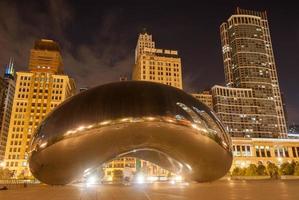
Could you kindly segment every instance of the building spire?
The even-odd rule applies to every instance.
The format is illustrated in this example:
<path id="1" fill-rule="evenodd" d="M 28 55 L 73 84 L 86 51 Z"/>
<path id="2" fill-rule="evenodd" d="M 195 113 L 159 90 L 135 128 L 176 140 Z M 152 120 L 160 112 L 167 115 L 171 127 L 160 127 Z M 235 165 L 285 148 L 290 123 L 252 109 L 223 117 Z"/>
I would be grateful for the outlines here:
<path id="1" fill-rule="evenodd" d="M 9 61 L 9 63 L 6 68 L 5 71 L 4 77 L 14 79 L 14 71 L 15 73 L 14 68 L 14 59 L 11 57 Z"/>

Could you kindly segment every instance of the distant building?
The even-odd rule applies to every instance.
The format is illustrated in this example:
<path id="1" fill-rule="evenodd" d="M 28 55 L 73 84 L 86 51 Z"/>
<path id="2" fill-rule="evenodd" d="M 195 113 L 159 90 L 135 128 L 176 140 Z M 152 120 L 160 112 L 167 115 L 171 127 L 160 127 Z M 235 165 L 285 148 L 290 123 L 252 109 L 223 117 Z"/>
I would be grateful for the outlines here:
<path id="1" fill-rule="evenodd" d="M 249 166 L 251 164 L 256 164 L 254 165 L 262 164 L 266 166 L 269 162 L 273 163 L 279 166 L 285 162 L 290 162 L 295 161 L 299 162 L 299 139 L 288 139 L 256 138 L 232 138 L 233 150 L 233 157 L 234 155 L 233 163 L 231 169 L 232 171 L 236 167 L 244 168 Z"/>
<path id="2" fill-rule="evenodd" d="M 63 73 L 62 60 L 59 46 L 55 41 L 42 39 L 35 42 L 34 48 L 31 50 L 29 64 L 29 72 L 17 72 L 16 87 L 14 97 L 7 144 L 5 154 L 5 166 L 9 169 L 14 171 L 16 176 L 26 176 L 30 175 L 27 162 L 28 158 L 29 144 L 35 130 L 48 113 L 66 99 L 73 95 L 75 92 L 75 84 L 73 79 Z"/>
<path id="3" fill-rule="evenodd" d="M 173 50 L 159 49 L 155 48 L 155 43 L 152 38 L 152 35 L 146 32 L 142 32 L 144 33 L 140 33 L 135 51 L 135 64 L 133 70 L 132 76 L 132 80 L 140 80 L 156 82 L 169 85 L 177 88 L 182 89 L 183 88 L 182 83 L 182 72 L 181 59 L 178 54 L 177 50 Z"/>
<path id="4" fill-rule="evenodd" d="M 260 134 L 258 125 L 259 123 L 257 115 L 257 108 L 254 104 L 255 99 L 253 97 L 253 93 L 252 89 L 240 88 L 233 88 L 221 86 L 216 85 L 211 88 L 213 99 L 213 107 L 215 112 L 229 132 L 232 137 L 268 137 L 268 135 L 263 135 L 262 132 Z"/>
<path id="5" fill-rule="evenodd" d="M 220 27 L 220 31 L 223 57 L 226 86 L 232 88 L 244 88 L 251 89 L 254 100 L 254 104 L 251 106 L 256 106 L 255 129 L 252 135 L 255 137 L 263 137 L 286 138 L 287 132 L 286 123 L 276 67 L 272 46 L 268 21 L 266 12 L 258 12 L 237 8 L 236 12 L 225 22 Z M 252 123 L 249 123 L 249 127 L 244 127 L 244 129 L 251 129 Z"/>
<path id="6" fill-rule="evenodd" d="M 293 124 L 289 126 L 289 131 L 288 132 L 292 134 L 299 134 L 299 125 L 297 124 Z"/>
<path id="7" fill-rule="evenodd" d="M 213 109 L 213 100 L 212 95 L 210 91 L 204 91 L 200 93 L 192 93 L 191 95 L 193 96 L 201 102 L 203 103 L 211 109 Z"/>
<path id="8" fill-rule="evenodd" d="M 0 112 L 0 162 L 3 162 L 7 143 L 7 140 L 10 122 L 12 108 L 15 89 L 15 85 L 14 74 L 15 76 L 14 68 L 14 64 L 12 59 L 11 58 L 8 66 L 7 66 L 5 70 L 4 77 L 0 79 Z"/>

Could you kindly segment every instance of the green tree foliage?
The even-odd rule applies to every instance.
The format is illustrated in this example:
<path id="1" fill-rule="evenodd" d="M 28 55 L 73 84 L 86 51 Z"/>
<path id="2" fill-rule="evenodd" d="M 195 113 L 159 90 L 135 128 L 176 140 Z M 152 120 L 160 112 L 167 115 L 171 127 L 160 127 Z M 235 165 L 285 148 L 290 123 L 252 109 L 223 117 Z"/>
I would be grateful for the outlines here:
<path id="1" fill-rule="evenodd" d="M 248 176 L 257 176 L 258 174 L 257 170 L 257 166 L 254 164 L 250 164 L 246 169 L 245 175 Z"/>
<path id="2" fill-rule="evenodd" d="M 245 170 L 244 169 L 239 167 L 235 167 L 232 172 L 232 176 L 244 176 L 245 174 Z"/>
<path id="3" fill-rule="evenodd" d="M 278 173 L 279 169 L 278 166 L 273 163 L 269 162 L 267 165 L 266 170 L 268 175 L 272 178 L 278 178 Z"/>
<path id="4" fill-rule="evenodd" d="M 293 175 L 295 170 L 295 166 L 294 165 L 296 164 L 292 163 L 284 162 L 286 163 L 284 163 L 280 166 L 279 173 L 282 175 Z"/>
<path id="5" fill-rule="evenodd" d="M 257 175 L 263 176 L 267 175 L 266 167 L 261 163 L 259 163 L 257 167 Z"/>
<path id="6" fill-rule="evenodd" d="M 7 169 L 0 168 L 0 179 L 9 179 L 13 176 L 13 172 Z"/>
<path id="7" fill-rule="evenodd" d="M 297 162 L 295 163 L 294 174 L 295 176 L 299 176 L 299 162 Z"/>

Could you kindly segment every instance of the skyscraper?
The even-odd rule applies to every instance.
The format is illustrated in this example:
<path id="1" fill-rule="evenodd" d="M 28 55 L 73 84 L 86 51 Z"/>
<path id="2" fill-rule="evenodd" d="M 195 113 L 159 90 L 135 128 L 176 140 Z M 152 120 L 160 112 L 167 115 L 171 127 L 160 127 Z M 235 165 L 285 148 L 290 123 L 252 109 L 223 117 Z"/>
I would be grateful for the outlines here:
<path id="1" fill-rule="evenodd" d="M 137 45 L 135 51 L 135 64 L 133 69 L 132 80 L 143 80 L 162 83 L 165 84 L 182 89 L 182 72 L 181 59 L 178 54 L 177 50 L 173 50 L 159 49 L 155 48 L 155 43 L 152 38 L 152 35 L 144 31 L 144 32 L 140 33 L 138 38 Z"/>
<path id="2" fill-rule="evenodd" d="M 256 120 L 258 119 L 257 110 L 258 107 L 254 104 L 255 100 L 253 97 L 253 93 L 252 89 L 240 88 L 227 87 L 215 85 L 211 89 L 213 100 L 213 108 L 222 122 L 222 123 L 226 125 L 228 131 L 232 137 L 259 137 L 258 132 L 259 122 Z"/>
<path id="3" fill-rule="evenodd" d="M 203 91 L 199 93 L 192 93 L 191 95 L 193 96 L 201 102 L 203 103 L 211 109 L 213 109 L 213 101 L 211 92 L 208 90 L 204 90 L 206 91 Z"/>
<path id="4" fill-rule="evenodd" d="M 253 131 L 255 137 L 286 137 L 287 130 L 280 90 L 279 87 L 278 77 L 273 53 L 270 32 L 266 12 L 258 12 L 237 8 L 236 12 L 225 22 L 220 27 L 220 31 L 226 84 L 228 87 L 245 88 L 252 89 L 252 94 L 254 99 L 254 103 L 257 107 L 256 127 Z"/>
<path id="5" fill-rule="evenodd" d="M 66 99 L 74 94 L 75 90 L 75 81 L 63 73 L 62 62 L 59 45 L 55 42 L 51 40 L 46 40 L 42 39 L 35 42 L 34 48 L 31 50 L 29 64 L 29 72 L 17 72 L 16 88 L 14 98 L 8 138 L 5 155 L 5 166 L 11 170 L 15 171 L 16 176 L 22 175 L 24 176 L 29 175 L 28 165 L 27 161 L 28 157 L 28 148 L 30 140 L 35 130 L 43 118 L 54 108 Z"/>
<path id="6" fill-rule="evenodd" d="M 3 162 L 5 153 L 5 149 L 6 147 L 9 128 L 9 126 L 12 108 L 15 89 L 14 70 L 14 64 L 12 59 L 10 59 L 10 61 L 8 65 L 5 70 L 4 77 L 0 79 L 0 112 L 0 162 Z"/>

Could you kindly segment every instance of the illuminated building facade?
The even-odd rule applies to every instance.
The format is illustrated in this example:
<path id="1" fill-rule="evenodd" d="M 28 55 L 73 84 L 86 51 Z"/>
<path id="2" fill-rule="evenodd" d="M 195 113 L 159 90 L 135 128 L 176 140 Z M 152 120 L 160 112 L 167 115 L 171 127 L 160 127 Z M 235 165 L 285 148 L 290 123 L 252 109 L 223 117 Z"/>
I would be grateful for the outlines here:
<path id="1" fill-rule="evenodd" d="M 258 108 L 255 104 L 255 100 L 253 97 L 253 93 L 252 89 L 240 88 L 234 88 L 214 85 L 211 90 L 213 98 L 213 106 L 214 110 L 217 114 L 217 115 L 225 126 L 232 137 L 259 137 L 259 126 L 260 122 L 258 120 L 257 110 Z"/>
<path id="2" fill-rule="evenodd" d="M 11 58 L 9 64 L 5 70 L 4 77 L 0 79 L 0 131 L 0 162 L 2 163 L 4 159 L 6 144 L 7 144 L 7 140 L 10 122 L 11 113 L 12 109 L 14 95 L 15 89 L 15 85 L 14 74 L 15 76 L 13 60 Z"/>
<path id="3" fill-rule="evenodd" d="M 213 109 L 213 100 L 212 95 L 210 91 L 204 91 L 200 93 L 192 93 L 191 95 L 195 97 L 197 99 L 203 103 L 211 109 Z"/>
<path id="4" fill-rule="evenodd" d="M 35 130 L 43 118 L 54 108 L 66 99 L 75 93 L 75 84 L 73 79 L 63 74 L 62 61 L 59 45 L 55 42 L 51 40 L 46 40 L 42 39 L 35 42 L 34 48 L 31 51 L 29 63 L 29 72 L 17 72 L 16 86 L 13 103 L 8 137 L 5 155 L 5 166 L 9 169 L 14 171 L 16 176 L 22 175 L 27 177 L 29 174 L 28 165 L 27 161 L 28 157 L 29 143 Z"/>
<path id="5" fill-rule="evenodd" d="M 173 50 L 159 49 L 155 48 L 155 43 L 152 38 L 152 35 L 146 32 L 142 32 L 144 33 L 140 33 L 135 51 L 135 64 L 133 69 L 132 80 L 140 80 L 156 82 L 169 85 L 177 88 L 182 89 L 183 88 L 182 83 L 182 72 L 181 59 L 178 54 L 177 50 Z"/>
<path id="6" fill-rule="evenodd" d="M 257 107 L 257 116 L 256 121 L 258 122 L 257 127 L 258 131 L 254 133 L 254 137 L 264 137 L 285 138 L 287 130 L 282 101 L 279 85 L 277 72 L 273 52 L 267 16 L 266 12 L 258 12 L 247 10 L 237 8 L 236 12 L 225 22 L 220 27 L 220 31 L 226 84 L 228 87 L 252 89 L 254 103 Z"/>
<path id="7" fill-rule="evenodd" d="M 140 172 L 145 176 L 152 177 L 152 176 L 163 177 L 167 177 L 170 172 L 169 171 L 164 169 L 159 166 L 152 163 L 148 161 L 143 160 L 132 157 L 125 157 L 121 158 L 115 159 L 114 160 L 104 165 L 104 174 L 105 172 L 104 179 L 106 181 L 113 181 L 114 179 L 114 171 L 118 170 L 122 171 L 123 175 L 123 176 L 127 176 L 131 178 L 135 175 Z"/>
<path id="8" fill-rule="evenodd" d="M 283 163 L 286 162 L 299 161 L 299 139 L 282 139 L 260 138 L 232 138 L 234 159 L 233 162 L 232 169 L 236 167 L 240 167 L 242 168 L 247 167 L 251 164 L 260 164 L 267 165 L 268 162 L 271 162 L 279 166 Z"/>

